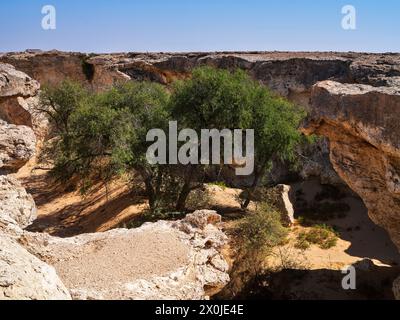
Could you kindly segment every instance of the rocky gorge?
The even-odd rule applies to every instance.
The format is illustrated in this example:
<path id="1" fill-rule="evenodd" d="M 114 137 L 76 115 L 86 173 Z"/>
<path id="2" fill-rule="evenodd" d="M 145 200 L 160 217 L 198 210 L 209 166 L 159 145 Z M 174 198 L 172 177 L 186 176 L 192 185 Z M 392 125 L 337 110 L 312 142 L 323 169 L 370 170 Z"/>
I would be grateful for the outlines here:
<path id="1" fill-rule="evenodd" d="M 0 84 L 2 121 L 0 123 L 0 167 L 1 171 L 0 180 L 0 299 L 102 299 L 201 299 L 205 297 L 204 287 L 221 287 L 229 281 L 227 264 L 219 252 L 226 242 L 226 237 L 215 225 L 220 222 L 220 217 L 214 211 L 198 211 L 177 222 L 161 222 L 148 224 L 138 229 L 116 229 L 108 233 L 86 234 L 73 238 L 64 239 L 22 230 L 34 221 L 37 214 L 34 200 L 25 190 L 13 174 L 26 164 L 36 153 L 36 138 L 32 119 L 34 116 L 26 106 L 25 101 L 36 97 L 39 84 L 24 73 L 15 70 L 11 65 L 0 64 Z M 109 272 L 116 267 L 109 264 L 113 256 L 122 259 L 119 264 L 122 268 L 119 273 Z M 153 244 L 150 256 L 145 254 L 149 242 Z M 137 247 L 136 256 L 131 256 L 133 245 Z M 88 279 L 91 275 L 90 284 L 76 279 Z M 104 283 L 104 275 L 113 274 Z M 88 276 L 83 276 L 83 272 L 88 272 Z M 171 256 L 170 249 L 176 254 Z"/>
<path id="2" fill-rule="evenodd" d="M 192 69 L 201 65 L 209 65 L 221 68 L 241 68 L 276 93 L 306 108 L 310 114 L 302 130 L 307 135 L 316 134 L 327 138 L 312 150 L 308 150 L 301 165 L 300 176 L 304 178 L 317 177 L 325 184 L 345 184 L 363 200 L 373 221 L 387 230 L 393 242 L 400 248 L 400 133 L 398 116 L 400 112 L 400 54 L 320 53 L 253 52 L 241 53 L 157 53 L 85 54 L 77 53 L 28 51 L 21 53 L 0 54 L 0 294 L 0 298 L 51 299 L 199 299 L 208 296 L 204 289 L 222 287 L 229 281 L 228 268 L 222 250 L 227 241 L 226 235 L 218 228 L 221 217 L 212 211 L 199 210 L 176 222 L 161 221 L 147 224 L 137 229 L 115 229 L 103 233 L 83 234 L 67 239 L 24 230 L 36 217 L 36 207 L 33 200 L 13 174 L 23 167 L 36 153 L 36 140 L 42 139 L 45 120 L 33 111 L 38 102 L 37 95 L 41 85 L 56 84 L 67 78 L 73 79 L 100 91 L 119 81 L 142 80 L 154 81 L 169 86 L 174 80 L 189 77 Z M 105 257 L 116 256 L 115 244 L 119 245 L 121 265 L 127 266 L 109 279 L 106 287 L 96 280 L 110 268 Z M 152 246 L 149 260 L 143 261 L 121 248 L 121 244 L 133 245 L 140 256 L 141 245 L 151 242 L 158 245 Z M 89 284 L 76 276 L 88 272 L 94 277 Z M 160 257 L 160 266 L 155 271 L 152 267 L 156 256 Z M 399 298 L 399 280 L 394 283 L 394 294 Z M 94 261 L 106 261 L 92 270 Z M 137 261 L 147 267 L 141 272 Z M 285 176 L 287 172 L 276 172 L 276 176 Z M 176 248 L 171 256 L 169 251 L 171 247 Z"/>

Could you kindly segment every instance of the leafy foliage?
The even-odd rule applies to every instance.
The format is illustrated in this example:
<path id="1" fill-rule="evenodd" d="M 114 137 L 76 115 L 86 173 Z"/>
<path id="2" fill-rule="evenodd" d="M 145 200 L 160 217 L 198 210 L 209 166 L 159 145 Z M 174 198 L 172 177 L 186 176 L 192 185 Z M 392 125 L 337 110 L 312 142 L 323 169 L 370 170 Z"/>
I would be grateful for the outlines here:
<path id="1" fill-rule="evenodd" d="M 193 128 L 199 133 L 201 129 L 255 129 L 256 168 L 254 175 L 254 186 L 256 186 L 270 165 L 273 158 L 288 159 L 294 158 L 294 148 L 301 136 L 297 128 L 303 116 L 303 112 L 285 100 L 275 96 L 267 89 L 253 80 L 243 71 L 218 70 L 208 67 L 194 69 L 192 78 L 175 84 L 171 93 L 160 85 L 146 82 L 130 82 L 116 85 L 103 93 L 94 93 L 71 81 L 65 81 L 58 87 L 46 87 L 41 96 L 43 110 L 49 117 L 54 128 L 55 139 L 51 139 L 51 149 L 55 159 L 54 174 L 64 181 L 78 176 L 83 191 L 87 190 L 93 182 L 101 179 L 107 181 L 117 175 L 139 173 L 143 181 L 152 211 L 183 211 L 187 199 L 191 192 L 201 186 L 206 172 L 211 167 L 200 165 L 150 165 L 146 160 L 146 154 L 149 144 L 146 140 L 147 131 L 156 128 L 167 130 L 169 120 L 176 120 L 181 128 Z"/>
<path id="2" fill-rule="evenodd" d="M 225 70 L 219 70 L 209 67 L 204 67 L 194 70 L 192 79 L 176 83 L 174 94 L 171 98 L 170 104 L 173 117 L 179 119 L 182 126 L 195 129 L 199 132 L 202 128 L 229 129 L 254 129 L 255 135 L 255 169 L 252 190 L 256 187 L 271 165 L 273 159 L 294 161 L 295 157 L 295 147 L 302 141 L 302 137 L 298 130 L 299 124 L 305 115 L 305 111 L 284 99 L 273 95 L 268 89 L 252 79 L 242 70 L 237 70 L 232 72 Z M 242 207 L 247 207 L 250 199 L 246 199 Z"/>
<path id="3" fill-rule="evenodd" d="M 245 291 L 247 286 L 253 282 L 255 282 L 265 273 L 265 261 L 268 256 L 273 254 L 273 248 L 280 245 L 284 244 L 289 230 L 282 226 L 280 213 L 267 204 L 263 204 L 255 213 L 250 214 L 244 218 L 237 228 L 238 239 L 236 245 L 238 249 L 237 257 L 233 266 L 231 273 L 231 281 L 224 289 L 221 294 L 222 298 L 236 296 Z"/>
<path id="4" fill-rule="evenodd" d="M 239 229 L 244 249 L 248 251 L 256 250 L 258 252 L 268 250 L 282 243 L 287 234 L 287 229 L 282 226 L 281 219 L 281 214 L 275 209 L 264 203 L 259 210 L 258 210 L 253 214 L 249 214 L 240 225 Z"/>
<path id="5" fill-rule="evenodd" d="M 298 236 L 296 247 L 300 249 L 308 249 L 311 244 L 316 244 L 322 249 L 329 249 L 336 246 L 337 240 L 338 239 L 337 234 L 333 228 L 329 226 L 322 224 L 324 225 L 317 225 L 311 228 L 310 230 L 301 232 Z"/>

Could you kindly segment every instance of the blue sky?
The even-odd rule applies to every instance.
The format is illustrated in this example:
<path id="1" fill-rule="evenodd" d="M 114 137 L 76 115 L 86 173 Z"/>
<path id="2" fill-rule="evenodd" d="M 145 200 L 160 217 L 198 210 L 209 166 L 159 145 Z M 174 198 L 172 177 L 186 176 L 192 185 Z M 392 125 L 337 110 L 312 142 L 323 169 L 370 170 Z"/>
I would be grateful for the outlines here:
<path id="1" fill-rule="evenodd" d="M 400 1 L 396 0 L 230 0 L 46 0 L 1 0 L 0 5 L 0 52 L 21 51 L 29 48 L 33 49 L 93 52 L 150 51 L 220 51 L 243 50 L 336 51 L 400 52 Z M 341 26 L 342 15 L 341 8 L 349 3 L 357 9 L 357 30 L 343 30 Z M 41 26 L 42 15 L 41 10 L 44 5 L 55 5 L 57 16 L 57 30 L 43 30 Z"/>

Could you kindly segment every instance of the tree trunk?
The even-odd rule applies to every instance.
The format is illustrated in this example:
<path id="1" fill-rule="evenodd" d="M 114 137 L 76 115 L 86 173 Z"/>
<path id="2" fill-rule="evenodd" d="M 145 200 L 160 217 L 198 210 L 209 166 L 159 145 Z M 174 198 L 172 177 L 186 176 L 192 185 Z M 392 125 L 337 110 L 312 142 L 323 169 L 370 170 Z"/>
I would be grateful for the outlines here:
<path id="1" fill-rule="evenodd" d="M 140 168 L 141 169 L 137 169 L 142 177 L 143 181 L 145 185 L 145 189 L 146 193 L 149 203 L 150 210 L 153 211 L 156 209 L 157 195 L 153 187 L 152 182 L 152 178 L 146 173 L 144 169 Z"/>
<path id="2" fill-rule="evenodd" d="M 191 191 L 190 186 L 185 184 L 180 193 L 176 204 L 176 210 L 179 212 L 185 211 L 186 201 Z"/>
<path id="3" fill-rule="evenodd" d="M 175 207 L 177 211 L 181 212 L 185 210 L 186 201 L 191 191 L 197 187 L 192 188 L 191 185 L 192 180 L 194 172 L 195 172 L 195 168 L 194 166 L 190 166 L 185 176 L 185 181 L 181 191 L 180 192 L 177 202 Z"/>
<path id="4" fill-rule="evenodd" d="M 258 185 L 261 177 L 264 175 L 265 171 L 265 167 L 264 167 L 259 170 L 255 170 L 253 183 L 252 183 L 251 187 L 247 189 L 247 196 L 243 203 L 241 204 L 241 208 L 243 209 L 247 209 L 249 205 L 251 200 L 251 196 L 254 192 Z"/>

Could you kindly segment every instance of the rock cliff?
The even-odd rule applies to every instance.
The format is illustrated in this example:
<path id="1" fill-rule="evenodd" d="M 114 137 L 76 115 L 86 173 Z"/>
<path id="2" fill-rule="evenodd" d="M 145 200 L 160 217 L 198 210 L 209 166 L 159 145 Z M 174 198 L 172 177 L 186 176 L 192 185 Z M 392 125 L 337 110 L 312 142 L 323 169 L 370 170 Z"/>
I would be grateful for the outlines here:
<path id="1" fill-rule="evenodd" d="M 27 51 L 19 53 L 8 53 L 0 56 L 0 62 L 8 63 L 37 80 L 42 84 L 56 84 L 67 78 L 82 82 L 96 90 L 104 89 L 119 81 L 138 80 L 154 81 L 167 85 L 171 84 L 174 80 L 188 77 L 192 69 L 199 66 L 207 65 L 223 68 L 241 68 L 245 70 L 255 79 L 266 85 L 278 94 L 286 97 L 294 102 L 306 107 L 310 106 L 311 89 L 313 85 L 320 81 L 333 80 L 343 83 L 357 83 L 375 85 L 385 85 L 396 80 L 400 75 L 400 54 L 370 54 L 329 52 L 325 53 L 301 52 L 221 52 L 199 53 L 146 53 L 90 54 L 58 52 L 60 51 L 38 52 Z M 344 183 L 333 170 L 329 160 L 328 142 L 323 141 L 309 150 L 304 150 L 304 156 L 299 173 L 304 177 L 316 176 L 321 178 L 322 183 L 333 184 Z M 269 179 L 279 184 L 289 174 L 288 170 L 277 164 Z M 237 185 L 247 184 L 240 181 Z"/>
<path id="2" fill-rule="evenodd" d="M 8 53 L 0 56 L 0 62 L 9 63 L 38 81 L 42 84 L 56 84 L 67 78 L 89 84 L 98 89 L 112 85 L 115 81 L 134 80 L 145 80 L 154 81 L 165 84 L 170 84 L 173 80 L 187 77 L 193 68 L 204 65 L 208 65 L 223 68 L 241 68 L 279 94 L 303 105 L 308 105 L 312 86 L 319 81 L 332 80 L 348 83 L 357 83 L 377 85 L 384 85 L 394 77 L 400 77 L 400 54 L 371 54 L 326 52 L 328 53 L 298 52 L 222 52 L 200 53 L 146 53 L 94 54 L 70 53 L 55 51 L 48 52 L 34 52 Z"/>
<path id="3" fill-rule="evenodd" d="M 327 137 L 330 142 L 330 155 L 331 161 L 336 171 L 341 177 L 364 201 L 369 211 L 369 215 L 373 221 L 388 230 L 395 244 L 400 248 L 400 130 L 399 122 L 400 108 L 400 86 L 377 87 L 357 84 L 343 84 L 332 81 L 325 81 L 317 84 L 313 87 L 311 100 L 312 110 L 304 131 L 308 134 L 315 133 Z"/>

